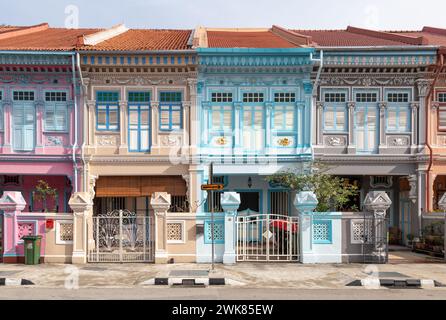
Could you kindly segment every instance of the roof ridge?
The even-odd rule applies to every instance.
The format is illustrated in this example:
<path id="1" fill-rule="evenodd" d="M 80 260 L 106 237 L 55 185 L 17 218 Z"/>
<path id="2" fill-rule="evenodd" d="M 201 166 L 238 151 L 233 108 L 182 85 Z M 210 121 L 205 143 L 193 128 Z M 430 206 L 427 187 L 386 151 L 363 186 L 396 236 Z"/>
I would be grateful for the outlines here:
<path id="1" fill-rule="evenodd" d="M 286 29 L 276 25 L 272 25 L 271 32 L 289 42 L 296 45 L 301 46 L 307 46 L 311 45 L 312 41 L 312 37 L 310 36 L 302 35 L 292 31 L 288 29 Z"/>
<path id="2" fill-rule="evenodd" d="M 422 32 L 424 32 L 436 34 L 442 35 L 446 36 L 446 29 L 438 28 L 434 27 L 424 26 L 422 30 Z"/>
<path id="3" fill-rule="evenodd" d="M 380 31 L 378 31 L 350 26 L 347 27 L 347 32 L 355 33 L 383 39 L 387 40 L 403 42 L 404 43 L 414 45 L 419 45 L 428 44 L 428 40 L 422 36 L 416 37 L 409 36 L 405 35 L 396 34 Z"/>
<path id="4" fill-rule="evenodd" d="M 41 24 L 23 27 L 16 27 L 19 29 L 16 29 L 9 31 L 4 32 L 0 34 L 0 40 L 7 39 L 14 37 L 25 35 L 40 31 L 47 30 L 49 27 L 48 23 L 41 23 Z"/>

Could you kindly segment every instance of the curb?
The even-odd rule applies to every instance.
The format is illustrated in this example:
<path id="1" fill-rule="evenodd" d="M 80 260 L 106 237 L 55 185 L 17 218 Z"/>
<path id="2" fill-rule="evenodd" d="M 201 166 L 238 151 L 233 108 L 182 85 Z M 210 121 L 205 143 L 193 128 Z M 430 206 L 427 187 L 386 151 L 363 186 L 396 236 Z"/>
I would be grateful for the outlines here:
<path id="1" fill-rule="evenodd" d="M 385 279 L 369 278 L 365 278 L 367 279 L 356 280 L 346 285 L 347 286 L 359 286 L 371 288 L 378 288 L 382 287 L 398 289 L 431 289 L 437 287 L 444 287 L 444 285 L 434 280 L 430 279 L 408 279 L 404 280 L 398 279 L 399 280 L 391 279 Z"/>
<path id="2" fill-rule="evenodd" d="M 0 286 L 14 286 L 29 285 L 33 285 L 35 284 L 31 281 L 26 279 L 5 278 L 0 278 Z"/>
<path id="3" fill-rule="evenodd" d="M 242 285 L 242 283 L 230 279 L 213 277 L 212 278 L 198 277 L 195 278 L 191 277 L 158 277 L 156 278 L 152 278 L 139 284 L 142 285 L 173 286 L 184 286 L 193 287 L 214 286 L 237 285 Z"/>

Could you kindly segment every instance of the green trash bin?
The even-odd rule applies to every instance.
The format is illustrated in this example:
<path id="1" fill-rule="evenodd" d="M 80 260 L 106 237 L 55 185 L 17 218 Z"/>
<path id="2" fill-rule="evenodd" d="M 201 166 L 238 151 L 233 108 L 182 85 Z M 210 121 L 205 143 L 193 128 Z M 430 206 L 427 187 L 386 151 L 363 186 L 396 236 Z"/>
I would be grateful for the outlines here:
<path id="1" fill-rule="evenodd" d="M 43 237 L 36 235 L 38 236 L 26 236 L 21 239 L 24 240 L 24 246 L 25 264 L 30 265 L 34 265 L 39 264 L 40 258 L 41 238 Z"/>

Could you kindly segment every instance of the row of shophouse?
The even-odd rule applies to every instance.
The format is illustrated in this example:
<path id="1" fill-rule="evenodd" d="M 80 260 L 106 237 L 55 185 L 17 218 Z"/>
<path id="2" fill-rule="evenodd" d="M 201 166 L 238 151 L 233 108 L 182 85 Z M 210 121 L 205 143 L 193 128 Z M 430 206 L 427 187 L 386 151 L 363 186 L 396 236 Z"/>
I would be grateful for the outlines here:
<path id="1" fill-rule="evenodd" d="M 162 261 L 200 261 L 204 246 L 209 243 L 209 226 L 204 222 L 202 231 L 196 224 L 209 210 L 201 185 L 209 181 L 209 164 L 213 163 L 214 181 L 224 185 L 224 192 L 237 192 L 240 197 L 238 212 L 296 216 L 295 193 L 268 183 L 265 177 L 284 170 L 299 170 L 314 160 L 327 164 L 332 174 L 341 176 L 358 185 L 361 194 L 352 202 L 360 210 L 369 191 L 385 191 L 393 203 L 388 211 L 389 225 L 401 230 L 401 244 L 405 244 L 407 235 L 420 233 L 422 214 L 436 211 L 438 201 L 446 189 L 446 80 L 444 66 L 446 30 L 426 27 L 419 31 L 382 32 L 350 27 L 344 30 L 295 30 L 278 27 L 251 29 L 216 29 L 199 27 L 194 30 L 161 30 L 127 29 L 123 24 L 107 29 L 62 29 L 43 24 L 26 27 L 0 26 L 0 192 L 3 196 L 2 262 L 18 262 L 23 255 L 20 246 L 22 236 L 33 234 L 43 235 L 42 257 L 47 262 L 81 262 L 99 260 L 99 249 L 117 239 L 99 240 L 99 234 L 105 230 L 111 213 L 120 215 L 121 230 L 126 218 L 136 216 L 148 231 L 162 217 L 155 212 L 156 201 L 165 201 L 170 222 L 162 234 L 153 234 L 153 252 L 165 252 L 159 256 Z M 43 200 L 36 188 L 42 180 L 58 192 Z M 224 220 L 213 224 L 215 242 L 224 241 Z M 222 205 L 217 192 L 213 200 L 218 221 Z M 165 244 L 156 244 L 161 237 Z"/>

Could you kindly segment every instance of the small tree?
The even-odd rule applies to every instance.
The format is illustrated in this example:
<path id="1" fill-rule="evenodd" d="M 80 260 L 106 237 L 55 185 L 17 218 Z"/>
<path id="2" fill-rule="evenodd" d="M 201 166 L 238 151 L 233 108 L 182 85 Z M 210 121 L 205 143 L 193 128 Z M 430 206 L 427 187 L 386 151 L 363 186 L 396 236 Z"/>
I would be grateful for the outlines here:
<path id="1" fill-rule="evenodd" d="M 316 195 L 319 202 L 316 211 L 320 212 L 337 211 L 341 211 L 352 200 L 350 199 L 358 194 L 358 186 L 349 183 L 346 179 L 328 174 L 326 172 L 323 165 L 319 164 L 313 164 L 309 169 L 299 172 L 287 171 L 277 173 L 267 177 L 266 180 L 272 184 L 284 187 L 298 192 L 303 191 L 313 191 Z M 348 209 L 354 211 L 359 209 L 354 206 Z"/>
<path id="2" fill-rule="evenodd" d="M 34 200 L 37 200 L 42 201 L 43 207 L 45 212 L 47 212 L 47 200 L 49 199 L 56 200 L 57 194 L 57 189 L 55 188 L 50 187 L 48 183 L 47 182 L 43 180 L 39 180 L 34 192 L 33 195 Z M 56 208 L 53 209 L 56 210 Z"/>

